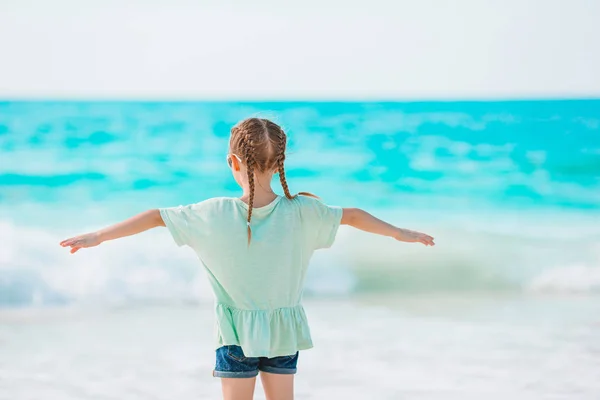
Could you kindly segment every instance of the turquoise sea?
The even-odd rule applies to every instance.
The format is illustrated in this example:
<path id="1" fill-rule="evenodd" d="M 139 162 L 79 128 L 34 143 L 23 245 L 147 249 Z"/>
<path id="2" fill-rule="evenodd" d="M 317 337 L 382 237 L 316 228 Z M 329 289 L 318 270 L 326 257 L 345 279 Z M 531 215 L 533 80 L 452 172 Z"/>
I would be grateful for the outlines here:
<path id="1" fill-rule="evenodd" d="M 249 116 L 269 117 L 284 126 L 289 136 L 287 171 L 291 190 L 314 192 L 329 204 L 363 208 L 402 227 L 423 231 L 437 238 L 435 248 L 400 243 L 342 227 L 331 250 L 317 252 L 308 275 L 305 296 L 316 348 L 305 352 L 298 377 L 298 398 L 450 399 L 455 398 L 600 399 L 600 195 L 600 100 L 445 102 L 0 102 L 0 389 L 0 399 L 162 398 L 210 398 L 218 395 L 218 382 L 212 378 L 210 291 L 192 250 L 177 248 L 165 230 L 157 230 L 71 255 L 57 244 L 65 237 L 111 224 L 145 209 L 191 203 L 215 196 L 240 195 L 225 161 L 229 130 L 238 121 Z"/>
<path id="2" fill-rule="evenodd" d="M 195 263 L 169 261 L 183 253 L 173 248 L 164 231 L 108 245 L 73 258 L 56 246 L 59 239 L 89 229 L 95 229 L 149 208 L 196 202 L 214 196 L 239 194 L 225 162 L 230 127 L 242 118 L 257 115 L 272 118 L 284 126 L 289 135 L 288 175 L 292 191 L 311 191 L 330 204 L 361 207 L 400 226 L 426 231 L 437 238 L 438 247 L 426 250 L 342 229 L 335 248 L 314 260 L 316 264 L 327 264 L 327 268 L 313 268 L 306 293 L 332 294 L 389 290 L 405 292 L 440 291 L 516 291 L 541 290 L 592 293 L 600 289 L 600 100 L 576 101 L 370 103 L 211 103 L 92 102 L 0 102 L 0 214 L 2 253 L 0 260 L 0 307 L 115 301 L 193 300 L 202 295 L 195 287 L 203 279 Z"/>

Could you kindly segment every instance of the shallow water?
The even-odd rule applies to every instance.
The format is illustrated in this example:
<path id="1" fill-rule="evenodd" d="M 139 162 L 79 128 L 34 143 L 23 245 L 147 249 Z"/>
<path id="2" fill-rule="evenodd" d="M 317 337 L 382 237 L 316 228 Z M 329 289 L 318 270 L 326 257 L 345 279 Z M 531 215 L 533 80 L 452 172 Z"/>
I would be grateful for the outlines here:
<path id="1" fill-rule="evenodd" d="M 598 399 L 600 393 L 600 302 L 594 297 L 500 296 L 475 294 L 467 296 L 446 295 L 380 296 L 343 298 L 305 302 L 316 348 L 301 352 L 296 383 L 297 399 L 482 399 Z M 7 310 L 0 312 L 0 399 L 165 399 L 220 398 L 219 380 L 211 376 L 214 359 L 212 344 L 212 308 L 208 305 L 182 307 L 153 307 L 80 310 L 69 308 L 50 310 Z M 265 399 L 258 383 L 256 399 Z"/>

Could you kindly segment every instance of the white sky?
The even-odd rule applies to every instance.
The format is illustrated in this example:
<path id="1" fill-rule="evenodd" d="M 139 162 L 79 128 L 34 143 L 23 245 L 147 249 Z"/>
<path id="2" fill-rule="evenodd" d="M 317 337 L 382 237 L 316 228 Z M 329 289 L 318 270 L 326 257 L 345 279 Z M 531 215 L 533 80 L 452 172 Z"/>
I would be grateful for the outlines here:
<path id="1" fill-rule="evenodd" d="M 282 1 L 121 0 L 55 1 L 0 0 L 0 98 L 133 98 L 206 99 L 414 99 L 580 97 L 600 97 L 600 0 L 409 0 L 332 1 L 304 0 L 291 6 Z"/>

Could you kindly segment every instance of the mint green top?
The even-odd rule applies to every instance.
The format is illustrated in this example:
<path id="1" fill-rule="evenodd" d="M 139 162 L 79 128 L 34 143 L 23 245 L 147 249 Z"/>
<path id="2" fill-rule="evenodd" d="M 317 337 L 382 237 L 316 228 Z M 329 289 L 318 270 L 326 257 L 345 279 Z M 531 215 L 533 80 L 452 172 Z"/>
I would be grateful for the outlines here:
<path id="1" fill-rule="evenodd" d="M 240 345 L 247 357 L 272 357 L 295 354 L 299 350 L 313 347 L 307 319 L 301 303 L 304 281 L 310 258 L 316 249 L 331 247 L 342 218 L 342 208 L 329 206 L 317 199 L 300 195 L 291 200 L 279 196 L 267 206 L 253 208 L 251 224 L 252 236 L 250 247 L 247 243 L 247 204 L 237 198 L 220 197 L 210 199 L 191 205 L 160 209 L 160 214 L 177 245 L 187 245 L 194 249 L 206 271 L 214 293 L 216 318 L 215 331 L 216 348 L 226 345 Z"/>

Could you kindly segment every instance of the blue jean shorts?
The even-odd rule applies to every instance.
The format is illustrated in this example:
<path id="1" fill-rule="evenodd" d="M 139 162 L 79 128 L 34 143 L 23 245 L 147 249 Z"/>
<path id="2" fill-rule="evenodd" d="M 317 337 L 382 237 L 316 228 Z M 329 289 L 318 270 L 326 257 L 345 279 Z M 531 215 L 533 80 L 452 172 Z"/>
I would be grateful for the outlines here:
<path id="1" fill-rule="evenodd" d="M 292 355 L 280 356 L 271 358 L 263 357 L 245 357 L 242 348 L 236 345 L 228 345 L 220 347 L 216 351 L 216 364 L 213 374 L 214 377 L 229 378 L 248 378 L 257 376 L 260 370 L 268 373 L 279 374 L 295 374 L 297 370 L 298 352 Z"/>

